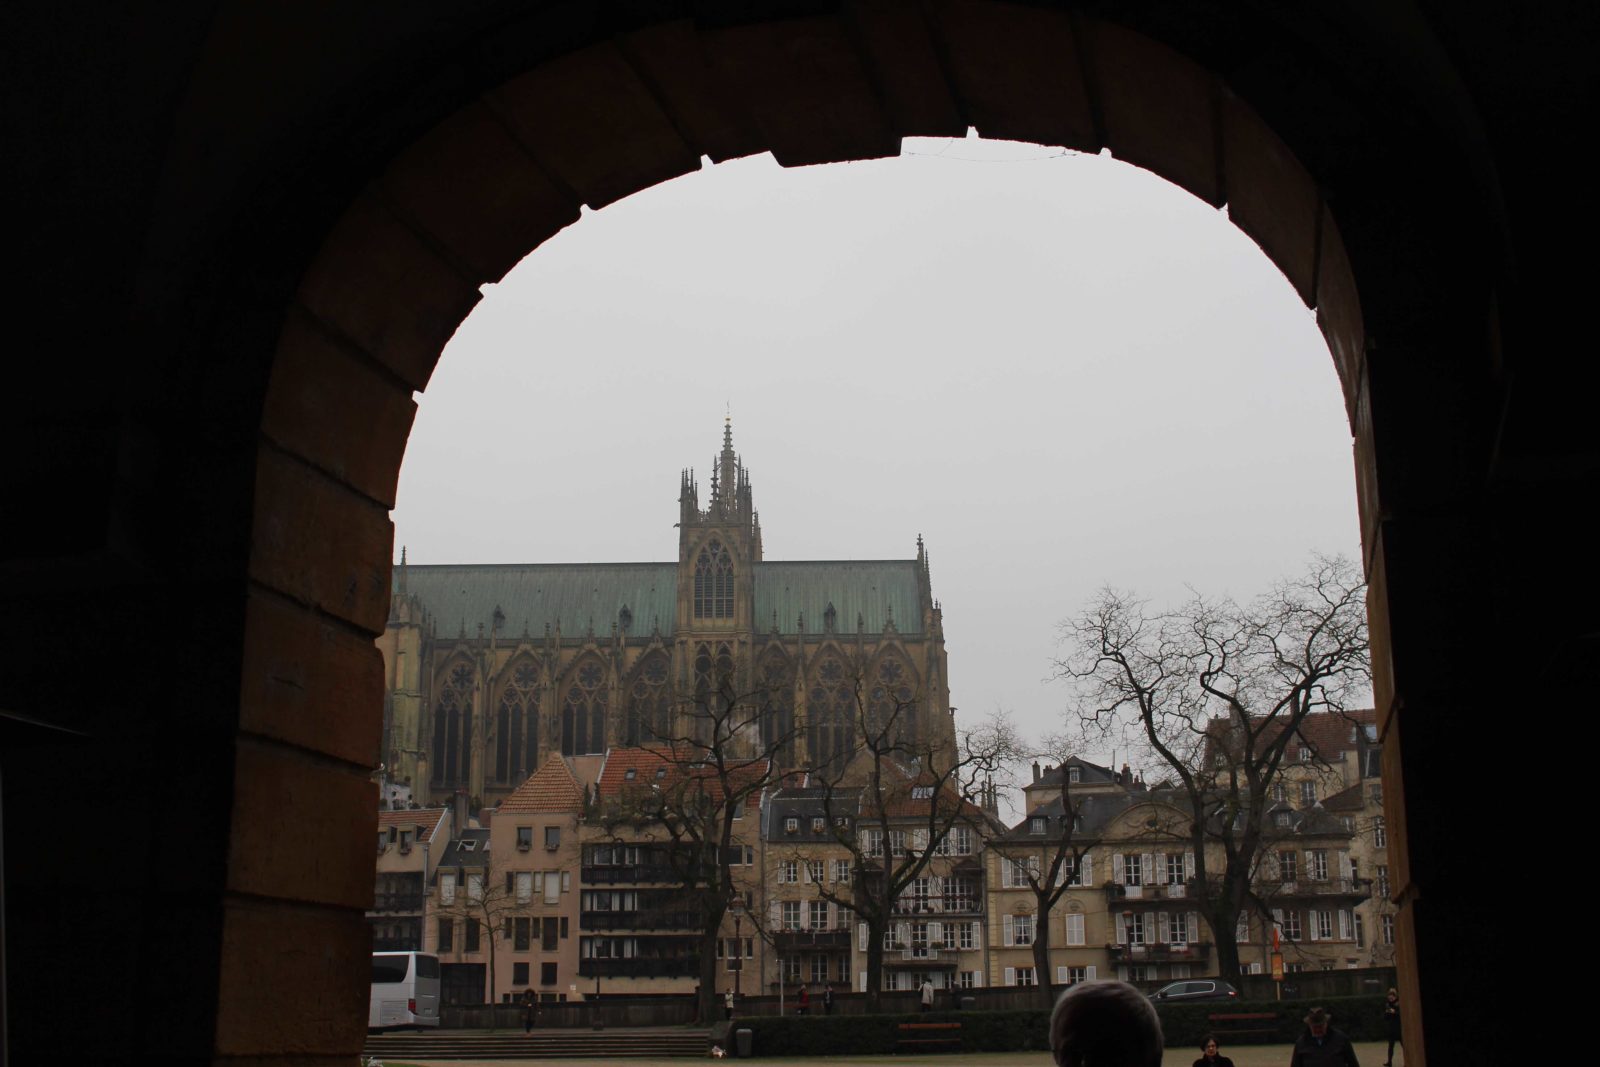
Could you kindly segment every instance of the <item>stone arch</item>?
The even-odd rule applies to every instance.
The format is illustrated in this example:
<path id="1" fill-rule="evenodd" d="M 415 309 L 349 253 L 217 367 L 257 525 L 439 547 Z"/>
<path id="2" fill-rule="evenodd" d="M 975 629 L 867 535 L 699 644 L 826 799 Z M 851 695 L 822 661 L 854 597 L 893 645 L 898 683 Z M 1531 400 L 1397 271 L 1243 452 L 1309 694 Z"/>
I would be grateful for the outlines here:
<path id="1" fill-rule="evenodd" d="M 101 272 L 136 298 L 102 312 L 79 358 L 134 324 L 107 382 L 153 367 L 128 412 L 73 389 L 20 424 L 45 431 L 31 456 L 72 491 L 76 509 L 18 531 L 22 605 L 43 613 L 65 598 L 35 572 L 114 589 L 84 603 L 109 619 L 156 588 L 187 609 L 154 617 L 206 645 L 187 716 L 139 710 L 119 729 L 157 754 L 202 716 L 237 703 L 237 719 L 189 740 L 206 759 L 167 757 L 162 769 L 218 768 L 204 783 L 228 826 L 204 839 L 152 801 L 150 831 L 204 849 L 184 951 L 169 953 L 174 980 L 150 984 L 186 998 L 168 1014 L 196 1021 L 189 1031 L 136 1040 L 190 1058 L 341 1057 L 357 1051 L 370 865 L 361 854 L 376 724 L 347 709 L 378 705 L 381 680 L 370 643 L 387 609 L 391 499 L 417 390 L 483 283 L 591 207 L 713 160 L 770 150 L 787 166 L 890 154 L 898 136 L 965 132 L 1111 150 L 1228 209 L 1315 307 L 1352 413 L 1390 820 L 1404 864 L 1397 875 L 1408 1035 L 1421 1035 L 1420 1004 L 1456 1004 L 1473 992 L 1444 956 L 1449 930 L 1477 929 L 1486 955 L 1510 958 L 1509 932 L 1482 930 L 1465 903 L 1420 888 L 1470 880 L 1452 811 L 1407 807 L 1407 796 L 1445 795 L 1469 741 L 1432 724 L 1468 707 L 1500 715 L 1518 687 L 1491 665 L 1463 684 L 1456 621 L 1488 609 L 1490 627 L 1542 617 L 1561 655 L 1595 648 L 1592 624 L 1548 590 L 1547 562 L 1578 558 L 1553 505 L 1591 459 L 1538 417 L 1565 383 L 1564 366 L 1541 357 L 1557 302 L 1518 276 L 1540 277 L 1533 174 L 1514 155 L 1563 123 L 1505 90 L 1546 60 L 1506 60 L 1484 27 L 1440 9 L 1381 18 L 1361 5 L 1331 6 L 1314 21 L 1261 8 L 1095 5 L 1138 30 L 1048 7 L 960 0 L 942 4 L 846 8 L 791 19 L 755 4 L 737 24 L 652 23 L 560 14 L 435 16 L 370 40 L 332 14 L 327 34 L 277 12 L 246 49 L 237 12 L 222 12 L 211 29 L 150 36 L 153 93 L 189 98 L 139 115 L 171 133 L 169 152 L 103 171 L 147 176 L 128 196 L 128 230 L 153 233 Z M 316 48 L 343 55 L 335 88 L 298 96 L 291 115 L 260 99 L 256 69 Z M 48 1050 L 69 1030 L 51 981 L 12 986 L 15 1048 Z M 43 882 L 11 865 L 6 897 L 61 919 L 31 925 L 54 932 L 74 926 Z M 170 916 L 142 895 L 101 912 L 154 943 Z M 7 700 L 24 707 L 61 704 L 62 671 L 12 680 Z M 286 937 L 314 939 L 335 963 L 312 972 L 274 963 Z M 127 1059 L 141 999 L 104 1009 L 111 1050 Z M 78 958 L 99 945 L 37 944 L 33 930 L 7 929 L 7 952 Z M 148 485 L 180 505 L 181 524 L 129 506 Z M 72 232 L 112 239 L 99 203 Z M 155 638 L 132 635 L 129 668 L 155 660 Z M 1418 924 L 1431 928 L 1438 957 L 1419 963 Z M 152 397 L 175 385 L 204 415 Z M 1521 174 L 1521 197 L 1504 196 L 1496 172 Z M 1437 1047 L 1470 1049 L 1441 1026 Z M 141 867 L 126 883 L 161 885 Z M 1465 577 L 1498 570 L 1492 589 Z"/>

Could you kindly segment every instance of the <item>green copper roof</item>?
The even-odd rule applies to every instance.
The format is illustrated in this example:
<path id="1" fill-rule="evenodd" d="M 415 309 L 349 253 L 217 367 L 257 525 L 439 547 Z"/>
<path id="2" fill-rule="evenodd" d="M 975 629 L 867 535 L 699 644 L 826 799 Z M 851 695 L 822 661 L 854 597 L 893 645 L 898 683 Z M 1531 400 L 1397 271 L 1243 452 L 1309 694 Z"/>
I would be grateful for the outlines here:
<path id="1" fill-rule="evenodd" d="M 608 635 L 624 606 L 633 616 L 629 634 L 646 635 L 657 629 L 665 636 L 674 630 L 676 596 L 676 565 L 672 563 L 626 563 L 618 564 L 562 564 L 408 565 L 407 589 L 435 619 L 439 634 L 450 637 L 464 628 L 468 636 L 476 636 L 479 623 L 488 632 L 497 606 L 505 618 L 499 633 L 514 638 L 525 630 L 535 637 L 544 635 L 545 626 L 560 627 L 565 636 L 582 635 L 591 625 L 597 635 Z M 399 567 L 394 571 L 393 588 L 399 590 Z"/>
<path id="2" fill-rule="evenodd" d="M 817 634 L 824 630 L 824 613 L 831 602 L 836 611 L 835 633 L 856 634 L 859 614 L 863 634 L 882 633 L 891 612 L 896 629 L 903 633 L 921 633 L 924 624 L 916 561 L 900 561 L 824 561 L 764 562 L 756 565 L 754 622 L 757 632 L 770 631 L 775 612 L 780 633 L 798 633 L 798 618 L 803 613 L 806 633 Z"/>
<path id="3" fill-rule="evenodd" d="M 612 563 L 608 564 L 507 564 L 407 565 L 406 588 L 435 620 L 439 634 L 447 637 L 463 631 L 471 638 L 492 628 L 496 608 L 503 614 L 500 635 L 514 638 L 526 632 L 541 637 L 547 624 L 571 638 L 592 628 L 597 635 L 607 636 L 625 606 L 633 616 L 627 633 L 643 637 L 657 630 L 665 637 L 675 632 L 677 566 L 673 563 Z M 891 616 L 900 633 L 921 633 L 923 620 L 917 564 L 910 560 L 764 562 L 756 565 L 754 579 L 754 630 L 769 633 L 775 618 L 781 634 L 797 634 L 802 613 L 807 634 L 823 633 L 825 611 L 831 603 L 836 613 L 835 633 L 855 635 L 859 616 L 863 634 L 881 634 Z M 397 594 L 401 574 L 397 566 L 392 581 Z"/>

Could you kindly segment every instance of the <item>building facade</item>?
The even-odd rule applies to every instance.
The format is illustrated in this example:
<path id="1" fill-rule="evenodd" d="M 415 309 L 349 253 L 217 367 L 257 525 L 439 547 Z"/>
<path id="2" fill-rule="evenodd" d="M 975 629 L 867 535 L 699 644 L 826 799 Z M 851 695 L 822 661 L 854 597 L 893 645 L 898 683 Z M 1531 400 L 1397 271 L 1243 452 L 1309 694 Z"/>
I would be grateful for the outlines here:
<path id="1" fill-rule="evenodd" d="M 476 809 L 506 797 L 550 755 L 601 755 L 611 748 L 669 742 L 673 737 L 695 736 L 697 712 L 720 691 L 760 707 L 760 721 L 746 741 L 752 750 L 771 749 L 786 766 L 843 760 L 852 750 L 859 699 L 908 705 L 907 726 L 920 743 L 953 741 L 941 609 L 932 596 L 927 554 L 919 536 L 915 559 L 879 561 L 767 561 L 748 471 L 733 449 L 731 427 L 726 425 L 703 508 L 699 481 L 686 469 L 680 479 L 677 560 L 669 563 L 439 565 L 396 564 L 388 625 L 379 643 L 386 674 L 383 760 L 393 781 L 411 785 L 419 802 L 442 803 L 464 788 Z"/>

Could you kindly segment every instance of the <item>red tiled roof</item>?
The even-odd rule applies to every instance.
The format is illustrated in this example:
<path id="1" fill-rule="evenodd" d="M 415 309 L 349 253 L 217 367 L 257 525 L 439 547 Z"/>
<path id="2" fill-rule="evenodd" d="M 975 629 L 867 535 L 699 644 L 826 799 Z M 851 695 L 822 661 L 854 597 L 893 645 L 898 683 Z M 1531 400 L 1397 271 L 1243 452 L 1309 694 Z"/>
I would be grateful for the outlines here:
<path id="1" fill-rule="evenodd" d="M 498 806 L 499 813 L 539 813 L 580 811 L 584 803 L 584 790 L 561 754 L 552 754 L 543 765 Z"/>
<path id="2" fill-rule="evenodd" d="M 1302 744 L 1309 744 L 1314 755 L 1325 761 L 1338 758 L 1342 753 L 1358 748 L 1361 742 L 1351 740 L 1351 730 L 1359 724 L 1370 724 L 1376 721 L 1374 709 L 1352 709 L 1340 712 L 1317 712 L 1307 715 L 1300 723 L 1296 736 L 1286 747 L 1284 757 L 1287 762 L 1299 762 Z M 1225 735 L 1229 727 L 1229 720 L 1219 717 L 1208 723 L 1207 762 L 1219 737 Z M 1260 742 L 1269 740 L 1265 734 Z M 1270 736 L 1277 737 L 1276 730 Z"/>
<path id="3" fill-rule="evenodd" d="M 401 829 L 417 828 L 420 834 L 432 835 L 438 827 L 445 808 L 420 808 L 401 810 L 379 810 L 378 829 L 393 827 Z"/>
<path id="4" fill-rule="evenodd" d="M 703 791 L 714 800 L 721 798 L 721 785 L 715 766 L 696 763 L 705 753 L 686 747 L 643 746 L 612 749 L 608 751 L 598 784 L 601 798 L 615 798 L 627 790 L 658 784 L 664 788 L 677 787 L 699 778 Z M 730 761 L 730 774 L 737 786 L 766 775 L 769 760 Z"/>

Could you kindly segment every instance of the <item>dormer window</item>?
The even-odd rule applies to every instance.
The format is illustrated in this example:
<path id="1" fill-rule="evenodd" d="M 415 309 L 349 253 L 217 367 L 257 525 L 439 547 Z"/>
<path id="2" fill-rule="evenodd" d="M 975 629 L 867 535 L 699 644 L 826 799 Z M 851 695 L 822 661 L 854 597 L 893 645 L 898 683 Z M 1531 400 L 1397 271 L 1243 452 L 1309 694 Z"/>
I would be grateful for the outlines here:
<path id="1" fill-rule="evenodd" d="M 1309 746 L 1300 746 L 1298 758 L 1302 762 L 1310 762 L 1313 758 L 1313 753 Z"/>
<path id="2" fill-rule="evenodd" d="M 824 832 L 826 827 L 826 819 L 820 816 L 812 818 L 812 825 L 811 829 L 814 834 L 820 834 Z"/>
<path id="3" fill-rule="evenodd" d="M 624 776 L 625 780 L 630 781 L 636 780 L 637 776 L 637 768 L 630 767 L 625 772 Z"/>
<path id="4" fill-rule="evenodd" d="M 664 780 L 667 774 L 667 769 L 664 767 L 658 767 L 655 773 L 655 778 L 658 780 Z"/>
<path id="5" fill-rule="evenodd" d="M 799 821 L 797 817 L 786 817 L 784 826 L 785 832 L 789 834 L 793 834 L 797 832 L 799 827 Z"/>
<path id="6" fill-rule="evenodd" d="M 928 800 L 932 799 L 934 790 L 932 786 L 928 785 L 913 786 L 911 794 L 913 799 L 918 800 Z"/>
<path id="7" fill-rule="evenodd" d="M 1030 833 L 1036 835 L 1043 835 L 1046 831 L 1047 819 L 1043 817 L 1034 817 L 1030 819 Z"/>
<path id="8" fill-rule="evenodd" d="M 1290 815 L 1286 812 L 1278 812 L 1275 817 L 1276 825 L 1280 828 L 1288 828 L 1290 824 Z"/>
<path id="9" fill-rule="evenodd" d="M 475 851 L 477 842 L 473 839 L 462 839 L 459 843 L 459 850 L 462 852 L 470 852 Z"/>
<path id="10" fill-rule="evenodd" d="M 1075 766 L 1068 768 L 1067 772 L 1068 776 L 1068 780 L 1070 784 L 1078 784 L 1080 781 L 1080 768 Z"/>

